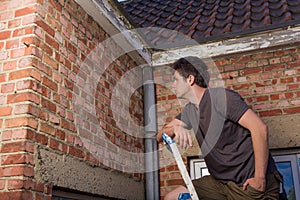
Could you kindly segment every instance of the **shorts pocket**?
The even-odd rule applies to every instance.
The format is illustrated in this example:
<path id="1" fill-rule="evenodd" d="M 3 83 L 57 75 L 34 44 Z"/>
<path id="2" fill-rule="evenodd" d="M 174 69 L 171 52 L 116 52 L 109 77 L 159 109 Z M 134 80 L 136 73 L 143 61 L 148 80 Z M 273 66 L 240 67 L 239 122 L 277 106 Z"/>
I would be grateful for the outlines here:
<path id="1" fill-rule="evenodd" d="M 248 185 L 246 189 L 246 191 L 252 198 L 257 199 L 261 199 L 264 195 L 265 192 L 263 191 L 258 190 L 253 187 L 250 185 Z"/>

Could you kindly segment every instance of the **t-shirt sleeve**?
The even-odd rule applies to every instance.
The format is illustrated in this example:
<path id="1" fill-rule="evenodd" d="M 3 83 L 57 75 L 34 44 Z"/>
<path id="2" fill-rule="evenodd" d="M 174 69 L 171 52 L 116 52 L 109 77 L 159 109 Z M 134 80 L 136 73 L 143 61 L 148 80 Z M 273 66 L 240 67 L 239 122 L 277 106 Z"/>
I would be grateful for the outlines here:
<path id="1" fill-rule="evenodd" d="M 185 128 L 190 129 L 192 128 L 188 115 L 189 117 L 188 112 L 189 112 L 188 109 L 188 105 L 186 105 L 183 109 L 181 113 L 176 116 L 175 118 L 185 123 L 187 127 Z"/>
<path id="2" fill-rule="evenodd" d="M 239 120 L 242 116 L 249 108 L 249 107 L 242 97 L 236 92 L 228 90 L 227 90 L 226 94 L 226 98 L 227 102 L 226 101 L 227 106 L 226 113 L 226 118 L 234 122 L 238 122 Z"/>

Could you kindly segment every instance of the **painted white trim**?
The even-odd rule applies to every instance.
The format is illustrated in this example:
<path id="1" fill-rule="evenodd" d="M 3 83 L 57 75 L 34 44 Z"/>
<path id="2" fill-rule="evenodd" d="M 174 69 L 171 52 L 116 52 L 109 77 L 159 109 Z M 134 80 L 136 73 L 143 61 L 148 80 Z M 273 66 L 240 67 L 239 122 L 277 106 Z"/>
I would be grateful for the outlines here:
<path id="1" fill-rule="evenodd" d="M 209 175 L 209 171 L 207 174 L 202 174 L 202 169 L 207 169 L 207 167 L 205 162 L 203 158 L 197 158 L 199 159 L 194 159 L 190 160 L 190 175 L 192 180 L 200 178 L 204 176 L 205 175 Z"/>
<path id="2" fill-rule="evenodd" d="M 249 36 L 243 37 L 224 40 L 216 42 L 209 43 L 177 49 L 168 50 L 168 51 L 157 52 L 153 53 L 152 58 L 153 62 L 153 66 L 158 66 L 168 64 L 173 62 L 181 57 L 190 56 L 197 56 L 201 58 L 208 57 L 213 57 L 218 56 L 235 53 L 239 53 L 254 50 L 265 48 L 269 48 L 282 45 L 289 45 L 295 43 L 300 42 L 300 26 L 295 27 L 290 27 L 284 30 L 270 30 L 270 32 L 266 32 Z"/>

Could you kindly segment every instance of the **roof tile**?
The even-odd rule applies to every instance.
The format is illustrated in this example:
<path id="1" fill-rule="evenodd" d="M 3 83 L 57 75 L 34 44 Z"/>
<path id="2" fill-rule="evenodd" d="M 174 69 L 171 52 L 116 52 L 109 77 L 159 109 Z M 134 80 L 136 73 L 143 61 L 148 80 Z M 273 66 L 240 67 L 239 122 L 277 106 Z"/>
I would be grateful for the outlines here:
<path id="1" fill-rule="evenodd" d="M 263 0 L 251 0 L 251 5 L 254 6 L 258 7 L 262 5 L 264 2 Z"/>
<path id="2" fill-rule="evenodd" d="M 269 10 L 264 10 L 263 12 L 253 13 L 251 15 L 251 19 L 254 21 L 259 21 L 263 20 L 263 18 L 269 15 Z"/>
<path id="3" fill-rule="evenodd" d="M 145 28 L 151 26 L 159 27 L 179 31 L 179 33 L 174 35 L 172 31 L 169 32 L 156 30 L 144 30 L 146 37 L 152 44 L 160 42 L 173 42 L 177 40 L 183 39 L 180 33 L 199 41 L 203 42 L 225 37 L 246 34 L 258 31 L 266 30 L 269 28 L 283 27 L 288 25 L 299 24 L 300 18 L 300 0 L 223 0 L 149 0 L 130 0 L 122 5 L 124 10 L 135 24 L 139 27 Z"/>

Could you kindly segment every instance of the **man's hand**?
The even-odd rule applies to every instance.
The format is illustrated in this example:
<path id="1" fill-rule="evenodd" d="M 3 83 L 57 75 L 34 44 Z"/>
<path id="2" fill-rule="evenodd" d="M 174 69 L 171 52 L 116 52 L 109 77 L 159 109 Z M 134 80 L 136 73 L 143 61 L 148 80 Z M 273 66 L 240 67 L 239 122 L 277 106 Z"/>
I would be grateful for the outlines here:
<path id="1" fill-rule="evenodd" d="M 255 189 L 259 191 L 263 192 L 265 191 L 266 183 L 266 179 L 264 178 L 254 178 L 256 177 L 248 179 L 247 179 L 245 183 L 243 185 L 243 190 L 246 190 L 247 186 L 249 185 Z"/>
<path id="2" fill-rule="evenodd" d="M 182 149 L 187 149 L 188 146 L 192 146 L 192 139 L 189 131 L 183 127 L 181 126 L 174 126 L 174 131 L 175 135 L 174 140 L 175 140 L 177 144 L 179 144 Z"/>

